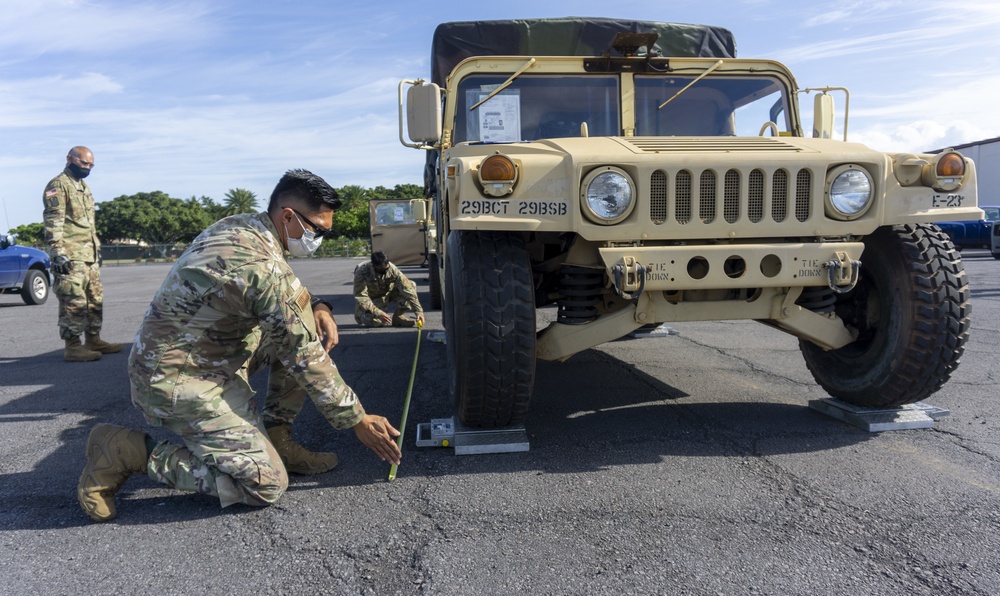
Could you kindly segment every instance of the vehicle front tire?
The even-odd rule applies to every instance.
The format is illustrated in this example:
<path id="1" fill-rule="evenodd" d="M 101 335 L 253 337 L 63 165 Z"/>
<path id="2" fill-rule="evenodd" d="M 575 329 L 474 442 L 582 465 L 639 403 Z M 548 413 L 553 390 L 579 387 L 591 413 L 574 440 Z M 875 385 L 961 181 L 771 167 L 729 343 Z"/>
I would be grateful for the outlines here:
<path id="1" fill-rule="evenodd" d="M 22 299 L 27 305 L 39 305 L 45 303 L 49 295 L 50 290 L 48 280 L 44 272 L 34 269 L 27 271 L 25 278 L 24 283 L 20 291 Z"/>
<path id="2" fill-rule="evenodd" d="M 535 312 L 530 264 L 523 242 L 517 234 L 494 232 L 452 231 L 447 238 L 444 311 L 449 373 L 449 387 L 460 422 L 468 427 L 494 429 L 524 423 L 533 389 L 535 366 Z"/>
<path id="3" fill-rule="evenodd" d="M 855 341 L 839 349 L 827 351 L 809 342 L 800 341 L 800 347 L 808 368 L 820 385 L 834 397 L 862 407 L 891 407 L 920 401 L 940 389 L 957 367 L 969 335 L 971 306 L 968 282 L 960 256 L 948 236 L 935 225 L 913 224 L 881 228 L 866 238 L 858 284 L 852 291 L 839 296 L 834 310 L 848 327 L 860 331 Z"/>

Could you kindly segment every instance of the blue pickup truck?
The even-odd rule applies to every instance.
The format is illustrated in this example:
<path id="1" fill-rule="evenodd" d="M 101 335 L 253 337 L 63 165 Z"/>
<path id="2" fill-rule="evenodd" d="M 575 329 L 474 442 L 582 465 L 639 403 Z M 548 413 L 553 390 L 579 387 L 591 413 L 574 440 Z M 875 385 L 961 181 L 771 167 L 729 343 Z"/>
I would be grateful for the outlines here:
<path id="1" fill-rule="evenodd" d="M 991 240 L 992 223 L 1000 219 L 1000 206 L 985 206 L 979 206 L 985 213 L 985 218 L 981 220 L 976 220 L 945 222 L 937 222 L 936 225 L 942 229 L 951 239 L 954 245 L 960 250 L 966 248 L 991 248 Z"/>
<path id="2" fill-rule="evenodd" d="M 12 235 L 0 235 L 0 294 L 19 293 L 26 304 L 33 305 L 43 304 L 47 300 L 52 280 L 49 256 L 43 251 L 29 247 L 19 246 Z"/>

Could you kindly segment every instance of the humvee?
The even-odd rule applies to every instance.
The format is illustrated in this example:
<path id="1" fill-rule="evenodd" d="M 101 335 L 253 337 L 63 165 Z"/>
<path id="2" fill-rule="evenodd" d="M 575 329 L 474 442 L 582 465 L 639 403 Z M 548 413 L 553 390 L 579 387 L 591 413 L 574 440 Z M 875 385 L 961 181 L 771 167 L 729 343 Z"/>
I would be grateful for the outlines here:
<path id="1" fill-rule="evenodd" d="M 426 222 L 433 307 L 443 308 L 451 392 L 460 421 L 468 427 L 497 428 L 523 423 L 533 390 L 536 358 L 556 362 L 649 325 L 680 321 L 755 320 L 797 337 L 805 363 L 821 387 L 832 396 L 863 407 L 894 406 L 919 401 L 938 390 L 956 369 L 970 329 L 970 292 L 959 253 L 932 221 L 980 218 L 974 163 L 953 149 L 934 154 L 880 152 L 847 140 L 847 113 L 835 120 L 833 99 L 843 88 L 800 89 L 788 68 L 773 60 L 736 58 L 732 33 L 720 27 L 607 19 L 569 18 L 444 23 L 433 37 L 431 79 L 404 80 L 399 85 L 400 141 L 426 152 L 424 204 L 419 218 Z M 800 98 L 813 97 L 812 129 L 807 136 L 799 112 Z M 554 322 L 536 330 L 536 309 L 556 308 Z"/>

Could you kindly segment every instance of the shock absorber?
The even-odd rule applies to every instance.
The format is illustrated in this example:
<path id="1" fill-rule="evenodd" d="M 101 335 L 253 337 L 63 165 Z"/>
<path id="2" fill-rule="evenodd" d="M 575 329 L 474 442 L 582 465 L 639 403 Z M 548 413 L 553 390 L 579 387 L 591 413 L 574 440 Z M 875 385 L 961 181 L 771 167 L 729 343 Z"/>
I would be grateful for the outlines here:
<path id="1" fill-rule="evenodd" d="M 557 323 L 574 325 L 587 323 L 596 319 L 599 315 L 597 308 L 604 285 L 604 269 L 569 265 L 562 265 L 560 269 L 560 284 L 557 319 Z"/>

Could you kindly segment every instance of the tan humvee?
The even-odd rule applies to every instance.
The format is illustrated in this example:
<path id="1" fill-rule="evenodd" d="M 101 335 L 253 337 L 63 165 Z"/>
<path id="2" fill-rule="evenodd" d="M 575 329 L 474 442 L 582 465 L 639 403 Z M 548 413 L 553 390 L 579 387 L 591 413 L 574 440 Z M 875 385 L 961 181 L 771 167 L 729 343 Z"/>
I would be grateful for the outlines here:
<path id="1" fill-rule="evenodd" d="M 434 35 L 434 81 L 414 80 L 400 83 L 400 141 L 429 152 L 425 176 L 428 258 L 438 306 L 444 311 L 452 394 L 462 423 L 475 427 L 500 427 L 523 422 L 532 392 L 536 358 L 560 360 L 648 325 L 662 322 L 753 319 L 797 336 L 809 370 L 831 395 L 862 406 L 888 406 L 920 401 L 941 387 L 958 364 L 970 326 L 970 295 L 959 254 L 932 221 L 980 218 L 974 164 L 954 150 L 931 154 L 884 153 L 844 140 L 834 131 L 833 88 L 802 90 L 785 66 L 771 60 L 737 59 L 730 32 L 720 28 L 600 19 L 543 19 L 443 24 Z M 813 128 L 807 137 L 799 114 L 799 99 L 813 94 Z M 536 308 L 555 306 L 557 321 L 537 331 Z M 500 55 L 484 55 L 494 41 Z"/>

